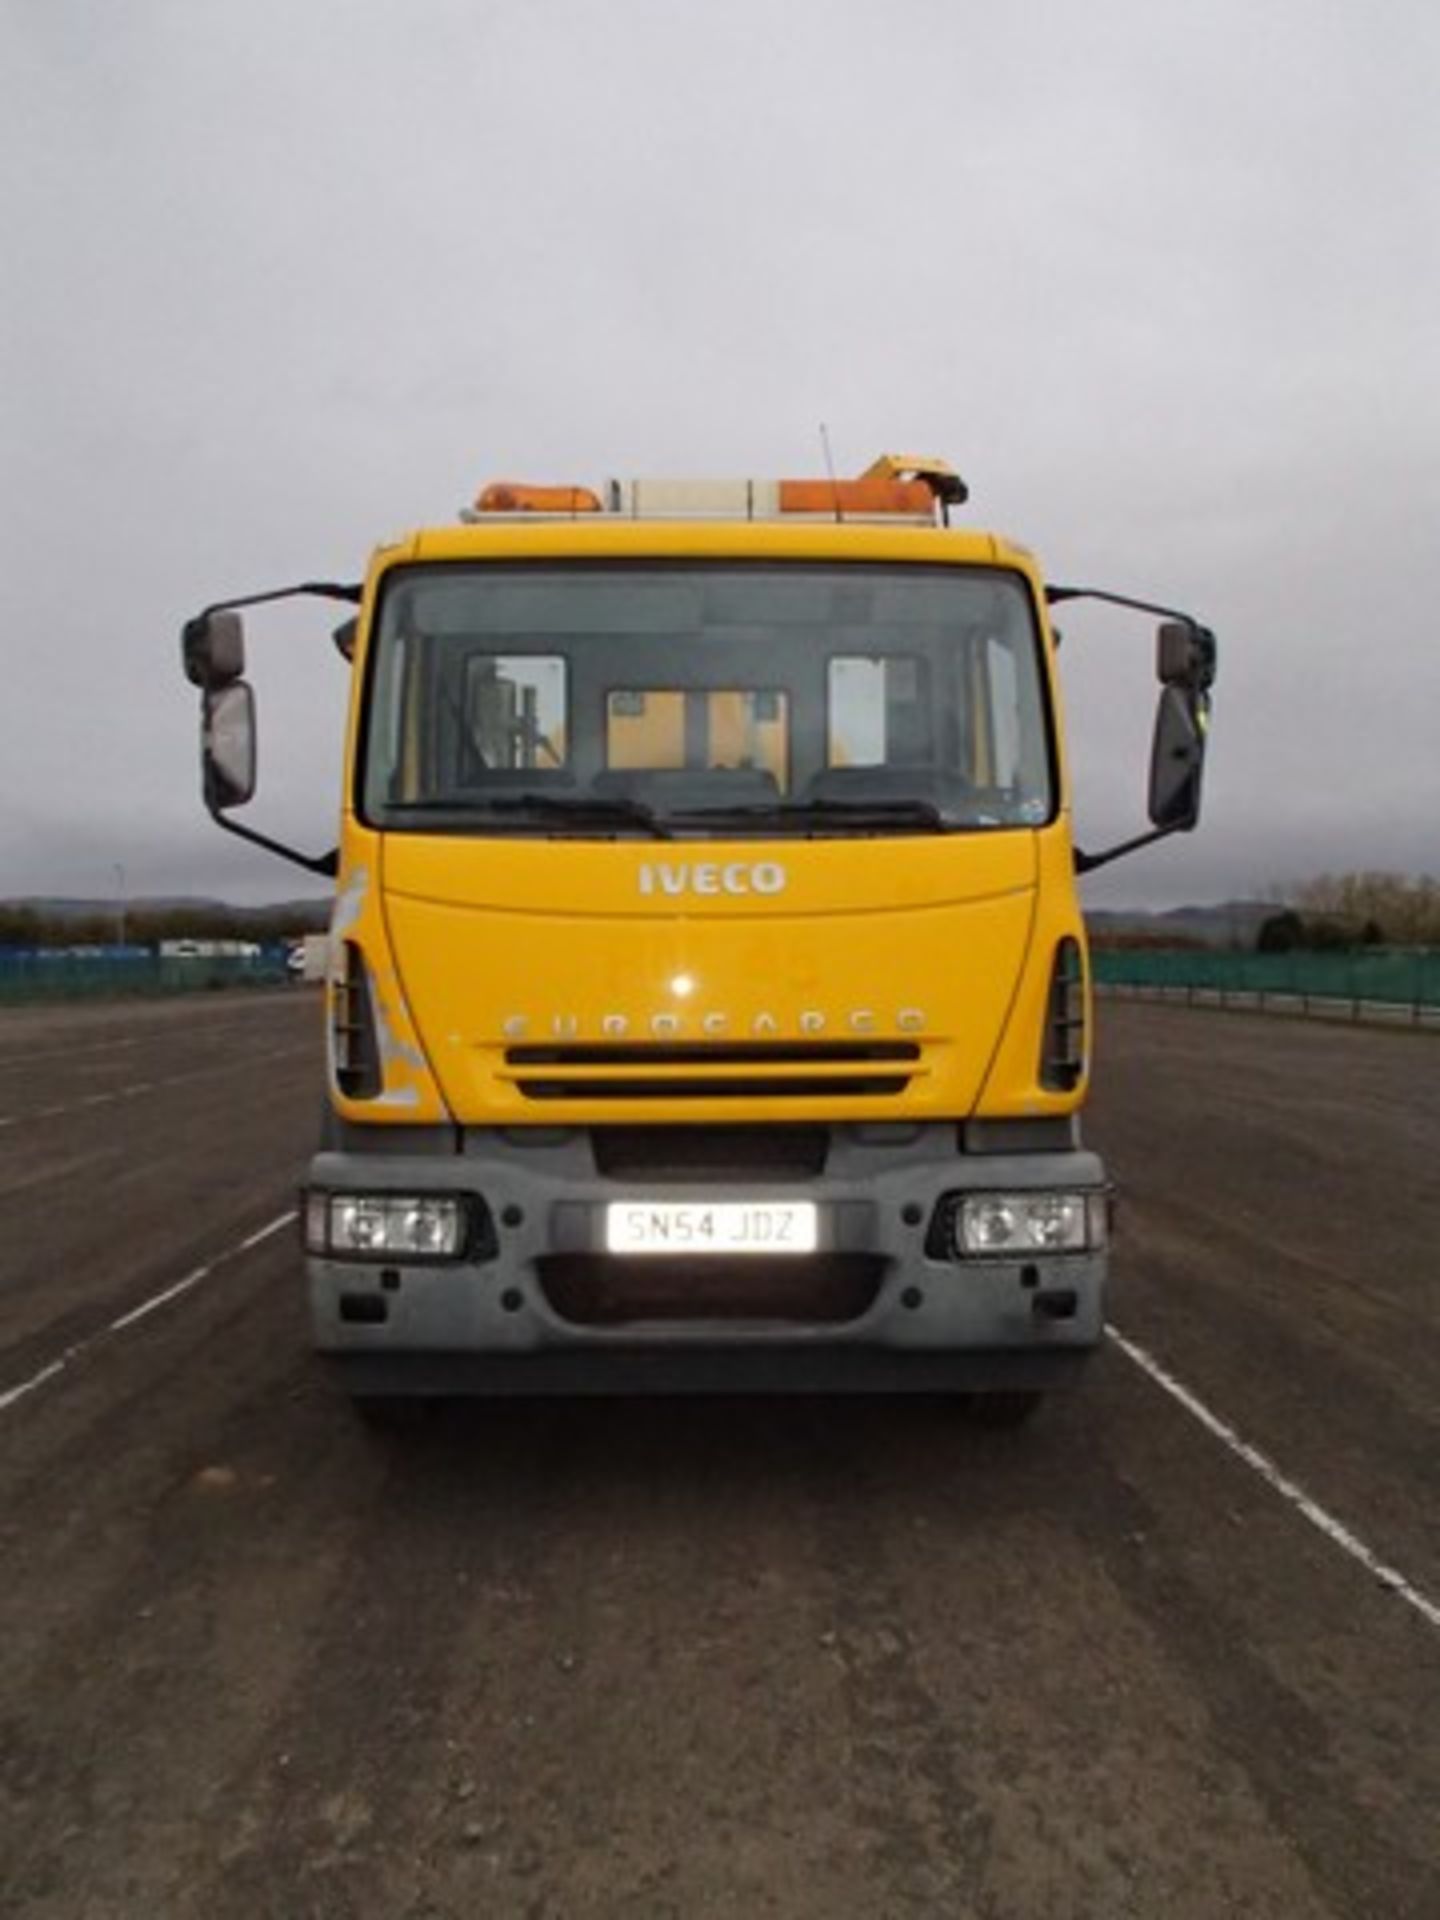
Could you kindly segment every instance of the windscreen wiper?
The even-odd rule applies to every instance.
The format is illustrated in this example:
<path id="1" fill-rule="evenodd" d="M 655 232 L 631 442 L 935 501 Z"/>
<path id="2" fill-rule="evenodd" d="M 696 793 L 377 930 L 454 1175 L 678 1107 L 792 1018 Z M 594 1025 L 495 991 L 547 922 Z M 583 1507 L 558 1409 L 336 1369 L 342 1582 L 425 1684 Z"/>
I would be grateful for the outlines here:
<path id="1" fill-rule="evenodd" d="M 622 795 L 605 796 L 583 793 L 536 793 L 532 792 L 478 793 L 472 791 L 452 799 L 441 796 L 393 803 L 396 812 L 415 811 L 464 815 L 469 821 L 493 813 L 561 818 L 570 824 L 599 826 L 636 825 L 658 838 L 673 838 L 669 827 L 644 802 Z"/>
<path id="2" fill-rule="evenodd" d="M 736 821 L 749 824 L 770 821 L 786 824 L 843 824 L 862 827 L 911 826 L 943 831 L 954 829 L 955 823 L 934 802 L 916 797 L 855 797 L 851 798 L 821 797 L 804 800 L 689 809 L 670 813 L 671 821 Z"/>

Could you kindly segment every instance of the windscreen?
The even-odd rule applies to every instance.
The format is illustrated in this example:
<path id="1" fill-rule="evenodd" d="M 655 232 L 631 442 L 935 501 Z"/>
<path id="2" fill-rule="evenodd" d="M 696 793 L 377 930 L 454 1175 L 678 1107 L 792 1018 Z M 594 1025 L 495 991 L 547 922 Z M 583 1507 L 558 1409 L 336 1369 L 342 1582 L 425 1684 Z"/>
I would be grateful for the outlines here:
<path id="1" fill-rule="evenodd" d="M 398 569 L 388 576 L 370 656 L 359 801 L 366 820 L 393 830 L 567 834 L 681 831 L 694 834 L 970 831 L 1040 825 L 1054 812 L 1052 761 L 1034 612 L 1024 580 L 1006 571 L 940 566 L 571 563 L 542 565 L 450 564 Z"/>

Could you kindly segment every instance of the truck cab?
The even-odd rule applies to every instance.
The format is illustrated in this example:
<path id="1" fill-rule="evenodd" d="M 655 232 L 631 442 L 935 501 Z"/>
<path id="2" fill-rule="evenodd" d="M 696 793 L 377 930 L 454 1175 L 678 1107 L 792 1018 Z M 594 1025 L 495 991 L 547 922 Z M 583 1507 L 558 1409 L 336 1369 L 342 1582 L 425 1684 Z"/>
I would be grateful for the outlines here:
<path id="1" fill-rule="evenodd" d="M 303 1225 L 314 1340 L 363 1406 L 430 1394 L 660 1390 L 954 1390 L 1014 1416 L 1075 1377 L 1101 1336 L 1110 1190 L 1079 1129 L 1090 1069 L 1091 998 L 1076 869 L 1195 823 L 1214 650 L 1208 629 L 1164 608 L 1149 830 L 1120 848 L 1076 859 L 1051 602 L 1032 556 L 999 537 L 947 524 L 965 489 L 945 463 L 891 456 L 855 481 L 614 483 L 604 491 L 491 485 L 456 526 L 427 529 L 378 551 L 361 588 L 305 588 L 359 600 L 341 636 L 352 674 L 339 841 L 336 889 L 326 965 L 327 1120 L 306 1184 Z M 187 627 L 186 664 L 204 692 L 207 802 L 221 824 L 273 845 L 232 818 L 254 789 L 254 725 L 238 608 L 212 607 Z"/>

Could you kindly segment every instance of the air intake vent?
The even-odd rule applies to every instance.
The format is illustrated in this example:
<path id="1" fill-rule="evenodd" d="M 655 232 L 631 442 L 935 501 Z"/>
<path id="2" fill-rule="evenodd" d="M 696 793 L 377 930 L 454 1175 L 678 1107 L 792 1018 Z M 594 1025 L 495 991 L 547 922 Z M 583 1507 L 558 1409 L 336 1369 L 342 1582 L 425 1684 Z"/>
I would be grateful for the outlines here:
<path id="1" fill-rule="evenodd" d="M 330 1020 L 335 1081 L 340 1094 L 352 1099 L 374 1098 L 383 1089 L 370 989 L 363 954 L 354 942 L 345 942 L 342 975 L 331 983 Z"/>
<path id="2" fill-rule="evenodd" d="M 597 1126 L 590 1131 L 596 1170 L 605 1178 L 682 1185 L 800 1181 L 817 1179 L 825 1170 L 829 1140 L 827 1127 L 771 1123 L 762 1125 L 654 1126 Z"/>
<path id="3" fill-rule="evenodd" d="M 905 1091 L 920 1061 L 920 1047 L 916 1043 L 876 1041 L 714 1044 L 596 1044 L 513 1047 L 505 1054 L 507 1073 L 524 1097 L 538 1101 L 566 1100 L 893 1097 Z"/>
<path id="4" fill-rule="evenodd" d="M 796 1042 L 794 1043 L 634 1044 L 570 1044 L 514 1046 L 506 1051 L 506 1062 L 511 1066 L 634 1067 L 654 1068 L 680 1065 L 714 1067 L 741 1065 L 804 1066 L 887 1062 L 915 1062 L 921 1051 L 914 1042 Z"/>
<path id="5" fill-rule="evenodd" d="M 1068 1092 L 1074 1090 L 1084 1074 L 1086 1046 L 1084 968 L 1079 942 L 1067 936 L 1057 947 L 1052 972 L 1040 1066 L 1040 1085 L 1050 1092 Z"/>

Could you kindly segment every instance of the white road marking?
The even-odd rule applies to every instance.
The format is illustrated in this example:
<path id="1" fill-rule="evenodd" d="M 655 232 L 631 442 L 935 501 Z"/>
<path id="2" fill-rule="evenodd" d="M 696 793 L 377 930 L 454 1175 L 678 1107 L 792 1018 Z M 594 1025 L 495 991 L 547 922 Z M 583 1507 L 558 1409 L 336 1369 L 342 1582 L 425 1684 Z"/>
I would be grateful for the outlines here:
<path id="1" fill-rule="evenodd" d="M 209 1276 L 213 1269 L 213 1264 L 203 1264 L 176 1282 L 108 1324 L 107 1332 L 118 1332 L 142 1320 L 161 1307 L 191 1289 Z"/>
<path id="2" fill-rule="evenodd" d="M 293 1208 L 279 1215 L 272 1221 L 249 1236 L 240 1243 L 238 1251 L 247 1251 L 260 1244 L 296 1220 L 298 1216 L 298 1210 Z"/>
<path id="3" fill-rule="evenodd" d="M 77 1349 L 68 1349 L 60 1358 L 50 1363 L 37 1374 L 13 1387 L 0 1392 L 0 1411 L 6 1410 L 65 1369 L 71 1356 Z"/>
<path id="4" fill-rule="evenodd" d="M 1369 1547 L 1319 1504 L 1260 1450 L 1237 1433 L 1147 1351 L 1121 1333 L 1115 1326 L 1107 1324 L 1106 1331 L 1112 1342 L 1220 1442 L 1262 1478 L 1319 1531 L 1359 1563 L 1379 1583 L 1409 1604 L 1434 1627 L 1440 1628 L 1440 1605 L 1413 1586 L 1401 1573 L 1381 1560 Z"/>
<path id="5" fill-rule="evenodd" d="M 27 1379 L 0 1390 L 0 1412 L 6 1411 L 64 1372 L 73 1362 L 108 1338 L 133 1326 L 172 1301 L 186 1294 L 212 1275 L 216 1269 L 259 1245 L 296 1219 L 299 1211 L 292 1208 L 242 1240 L 118 1317 L 96 1332 L 73 1344 Z"/>

